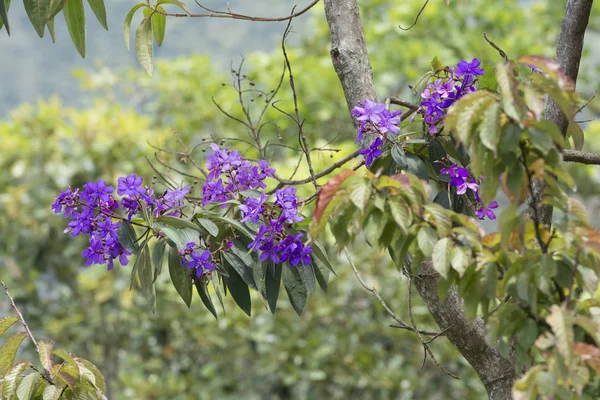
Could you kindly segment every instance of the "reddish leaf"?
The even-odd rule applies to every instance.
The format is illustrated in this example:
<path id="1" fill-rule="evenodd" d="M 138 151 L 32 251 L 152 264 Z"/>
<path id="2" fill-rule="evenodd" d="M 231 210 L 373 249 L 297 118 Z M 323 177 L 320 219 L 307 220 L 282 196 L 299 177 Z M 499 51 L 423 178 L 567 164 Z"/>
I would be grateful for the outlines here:
<path id="1" fill-rule="evenodd" d="M 314 220 L 318 223 L 322 217 L 323 213 L 332 199 L 338 191 L 341 186 L 348 178 L 356 173 L 355 171 L 351 170 L 346 170 L 331 179 L 321 188 L 317 198 L 315 209 L 313 214 Z"/>
<path id="2" fill-rule="evenodd" d="M 586 343 L 580 342 L 575 342 L 573 348 L 574 354 L 578 356 L 583 360 L 598 374 L 600 374 L 600 349 L 595 346 Z"/>

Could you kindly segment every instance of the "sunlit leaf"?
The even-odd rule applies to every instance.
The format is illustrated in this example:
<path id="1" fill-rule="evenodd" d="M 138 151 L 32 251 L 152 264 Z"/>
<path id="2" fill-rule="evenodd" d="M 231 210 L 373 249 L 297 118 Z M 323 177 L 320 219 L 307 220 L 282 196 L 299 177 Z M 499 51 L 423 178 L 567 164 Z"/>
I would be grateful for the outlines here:
<path id="1" fill-rule="evenodd" d="M 135 48 L 138 59 L 141 65 L 150 77 L 151 75 L 152 77 L 154 65 L 154 54 L 153 43 L 152 24 L 150 18 L 144 18 L 144 19 L 136 31 L 135 42 Z"/>
<path id="2" fill-rule="evenodd" d="M 27 335 L 27 334 L 23 332 L 19 332 L 10 337 L 5 341 L 0 349 L 0 376 L 4 376 L 13 366 L 16 354 L 19 347 Z"/>

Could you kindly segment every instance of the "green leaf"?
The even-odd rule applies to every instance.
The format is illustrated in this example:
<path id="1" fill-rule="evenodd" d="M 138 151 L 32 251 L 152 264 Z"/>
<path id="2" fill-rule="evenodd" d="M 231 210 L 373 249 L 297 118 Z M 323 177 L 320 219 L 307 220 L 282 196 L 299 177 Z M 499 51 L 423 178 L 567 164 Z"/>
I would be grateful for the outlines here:
<path id="1" fill-rule="evenodd" d="M 482 144 L 496 155 L 497 153 L 497 147 L 500 141 L 500 119 L 501 111 L 499 103 L 494 103 L 485 111 L 479 133 Z"/>
<path id="2" fill-rule="evenodd" d="M 453 269 L 457 271 L 461 278 L 468 267 L 471 261 L 470 257 L 468 253 L 468 249 L 464 248 L 460 246 L 456 246 L 452 249 L 450 263 Z"/>
<path id="3" fill-rule="evenodd" d="M 132 20 L 137 10 L 144 6 L 146 4 L 142 3 L 138 3 L 129 11 L 125 18 L 124 23 L 124 30 L 123 28 L 125 42 L 127 50 L 128 52 L 130 49 L 130 36 L 131 26 Z"/>
<path id="4" fill-rule="evenodd" d="M 156 12 L 151 15 L 152 21 L 153 36 L 156 43 L 159 47 L 162 45 L 164 38 L 166 26 L 166 16 Z M 162 7 L 158 6 L 157 9 L 162 12 L 166 12 Z"/>
<path id="5" fill-rule="evenodd" d="M 527 319 L 521 326 L 517 333 L 518 344 L 523 348 L 529 350 L 533 345 L 538 335 L 538 330 L 536 321 L 532 319 Z"/>
<path id="6" fill-rule="evenodd" d="M 572 358 L 574 337 L 573 328 L 573 319 L 569 311 L 564 309 L 558 305 L 551 305 L 551 313 L 546 318 L 546 320 L 551 327 L 553 332 L 556 337 L 556 346 L 560 354 L 564 357 L 568 366 Z"/>
<path id="7" fill-rule="evenodd" d="M 406 165 L 406 154 L 401 145 L 397 144 L 394 144 L 391 149 L 391 154 L 393 159 L 396 164 L 402 168 Z"/>
<path id="8" fill-rule="evenodd" d="M 32 365 L 26 360 L 25 362 L 21 362 L 13 366 L 8 373 L 4 376 L 3 380 L 2 389 L 2 399 L 11 399 L 15 396 L 17 388 L 17 381 L 21 376 L 26 369 Z"/>
<path id="9" fill-rule="evenodd" d="M 41 379 L 41 374 L 34 372 L 24 377 L 21 381 L 16 391 L 17 399 L 20 400 L 28 400 L 32 399 L 36 391 L 37 386 Z"/>
<path id="10" fill-rule="evenodd" d="M 305 305 L 307 297 L 307 291 L 303 282 L 297 269 L 284 265 L 283 268 L 283 280 L 284 286 L 291 304 L 293 308 L 300 317 Z"/>
<path id="11" fill-rule="evenodd" d="M 197 232 L 202 233 L 202 231 L 199 226 L 192 222 L 178 217 L 165 215 L 157 217 L 156 221 L 160 222 L 172 227 L 180 229 L 185 229 L 185 228 L 197 231 Z"/>
<path id="12" fill-rule="evenodd" d="M 68 0 L 64 8 L 63 12 L 69 33 L 73 43 L 82 57 L 85 58 L 86 48 L 86 27 L 85 14 L 82 0 Z"/>
<path id="13" fill-rule="evenodd" d="M 438 239 L 437 232 L 428 226 L 425 226 L 420 229 L 417 235 L 417 243 L 422 253 L 427 257 L 431 256 L 436 242 Z"/>
<path id="14" fill-rule="evenodd" d="M 398 199 L 393 198 L 388 201 L 388 205 L 390 209 L 391 214 L 394 220 L 401 230 L 402 230 L 403 234 L 407 234 L 407 227 L 411 225 L 412 219 L 412 213 L 409 206 L 403 201 Z"/>
<path id="15" fill-rule="evenodd" d="M 350 194 L 350 199 L 362 213 L 363 213 L 366 206 L 370 198 L 372 190 L 371 186 L 368 182 L 360 181 L 354 188 Z"/>
<path id="16" fill-rule="evenodd" d="M 54 18 L 50 18 L 52 19 L 48 19 L 47 24 L 48 30 L 51 36 L 52 42 L 55 43 L 56 41 L 55 30 L 54 26 L 55 26 L 54 22 Z"/>
<path id="17" fill-rule="evenodd" d="M 4 334 L 7 329 L 8 329 L 14 324 L 19 321 L 19 318 L 13 316 L 10 316 L 0 319 L 0 336 Z"/>
<path id="18" fill-rule="evenodd" d="M 449 258 L 451 250 L 451 243 L 450 239 L 446 238 L 442 238 L 437 242 L 433 248 L 432 255 L 432 261 L 434 269 L 445 279 L 448 279 L 448 273 L 450 269 L 450 262 Z"/>
<path id="19" fill-rule="evenodd" d="M 106 392 L 106 387 L 105 378 L 97 367 L 91 362 L 85 359 L 79 358 L 75 359 L 82 364 L 87 370 L 91 371 L 94 377 L 94 386 L 99 389 L 102 393 Z"/>
<path id="20" fill-rule="evenodd" d="M 49 385 L 44 388 L 43 393 L 43 400 L 57 400 L 61 397 L 62 389 L 55 385 Z"/>
<path id="21" fill-rule="evenodd" d="M 574 148 L 577 150 L 582 150 L 584 143 L 584 134 L 579 124 L 575 122 L 570 122 L 568 126 L 567 133 L 567 137 L 571 137 L 573 140 Z"/>
<path id="22" fill-rule="evenodd" d="M 219 229 L 217 225 L 213 222 L 207 219 L 199 218 L 197 218 L 198 223 L 213 237 L 217 237 L 219 233 Z"/>
<path id="23" fill-rule="evenodd" d="M 190 271 L 186 266 L 182 266 L 180 256 L 176 248 L 170 246 L 168 256 L 168 264 L 170 277 L 174 287 L 187 306 L 190 307 L 192 300 L 192 280 L 190 276 Z"/>
<path id="24" fill-rule="evenodd" d="M 444 68 L 442 64 L 439 60 L 437 56 L 436 55 L 432 61 L 431 60 L 432 72 L 434 72 L 434 73 Z"/>
<path id="25" fill-rule="evenodd" d="M 5 341 L 0 349 L 0 376 L 3 376 L 13 367 L 16 354 L 19 347 L 22 342 L 27 335 L 25 332 L 19 332 L 10 337 Z"/>
<path id="26" fill-rule="evenodd" d="M 122 220 L 117 230 L 118 239 L 120 244 L 126 249 L 133 254 L 137 255 L 139 252 L 139 245 L 137 244 L 137 240 L 135 231 L 131 224 Z"/>
<path id="27" fill-rule="evenodd" d="M 245 282 L 234 267 L 229 262 L 227 257 L 223 257 L 223 263 L 230 277 L 223 276 L 224 280 L 233 298 L 240 308 L 249 316 L 251 315 L 251 299 L 249 289 Z M 229 253 L 223 253 L 226 255 Z"/>
<path id="28" fill-rule="evenodd" d="M 154 283 L 154 272 L 148 247 L 146 244 L 141 250 L 136 262 L 138 265 L 137 270 L 137 274 L 140 282 L 141 288 L 153 312 L 155 308 L 156 296 Z"/>
<path id="29" fill-rule="evenodd" d="M 50 4 L 48 8 L 48 12 L 47 19 L 52 19 L 61 11 L 62 11 L 65 5 L 67 0 L 50 0 Z"/>
<path id="30" fill-rule="evenodd" d="M 210 296 L 208 289 L 207 283 L 202 281 L 197 281 L 195 284 L 198 293 L 204 305 L 215 318 L 218 319 L 218 315 Z"/>
<path id="31" fill-rule="evenodd" d="M 496 65 L 496 76 L 502 97 L 502 103 L 504 111 L 509 117 L 518 122 L 521 122 L 521 116 L 519 112 L 515 94 L 517 83 L 513 73 L 507 65 L 501 64 Z"/>
<path id="32" fill-rule="evenodd" d="M 296 267 L 291 266 L 291 268 L 295 268 L 298 270 L 300 277 L 304 284 L 308 293 L 313 293 L 315 289 L 316 284 L 315 279 L 315 275 L 311 264 L 305 265 L 301 264 Z"/>
<path id="33" fill-rule="evenodd" d="M 168 226 L 158 226 L 157 229 L 160 229 L 162 233 L 164 233 L 169 241 L 175 245 L 176 245 L 179 250 L 185 249 L 186 245 L 191 242 L 197 245 L 199 244 L 199 233 L 197 230 L 193 230 L 189 228 L 185 228 L 181 229 Z"/>
<path id="34" fill-rule="evenodd" d="M 158 240 L 154 247 L 152 254 L 152 263 L 154 267 L 154 278 L 153 282 L 155 282 L 160 274 L 162 270 L 164 255 L 166 244 L 166 240 L 162 239 Z"/>
<path id="35" fill-rule="evenodd" d="M 48 375 L 52 378 L 52 374 L 53 364 L 52 360 L 53 348 L 54 343 L 50 340 L 46 342 L 42 341 L 38 341 L 39 355 L 40 362 L 46 373 Z"/>
<path id="36" fill-rule="evenodd" d="M 36 31 L 41 39 L 44 35 L 44 32 L 47 20 L 49 1 L 47 0 L 24 0 L 23 2 L 27 15 L 33 26 Z"/>
<path id="37" fill-rule="evenodd" d="M 211 282 L 212 280 L 214 290 L 217 295 L 219 301 L 223 311 L 225 314 L 225 308 L 223 296 L 221 292 L 220 283 L 220 279 L 219 274 L 215 273 L 211 273 Z"/>
<path id="38" fill-rule="evenodd" d="M 330 270 L 318 257 L 314 257 L 314 252 L 312 257 L 311 255 L 311 259 L 313 263 L 313 268 L 316 279 L 323 292 L 327 292 L 328 283 Z"/>
<path id="39" fill-rule="evenodd" d="M 107 31 L 108 29 L 106 14 L 106 10 L 104 2 L 104 0 L 88 0 L 88 2 L 93 12 L 100 23 Z"/>
<path id="40" fill-rule="evenodd" d="M 317 257 L 335 276 L 336 274 L 328 258 L 327 253 L 322 243 L 315 239 L 311 242 L 311 246 L 313 251 L 313 256 Z"/>
<path id="41" fill-rule="evenodd" d="M 8 17 L 7 13 L 10 6 L 10 1 L 12 0 L 0 0 L 0 30 L 4 24 L 6 27 L 7 34 L 10 36 L 10 29 Z"/>
<path id="42" fill-rule="evenodd" d="M 266 289 L 266 299 L 270 309 L 273 314 L 275 313 L 276 309 L 277 302 L 280 289 L 282 272 L 283 264 L 276 264 L 269 262 L 266 269 L 265 283 Z"/>
<path id="43" fill-rule="evenodd" d="M 253 259 L 253 254 L 257 253 L 250 253 L 244 243 L 237 239 L 233 240 L 233 245 L 230 251 L 235 255 L 247 266 L 252 268 L 259 263 L 254 257 Z"/>
<path id="44" fill-rule="evenodd" d="M 223 255 L 224 259 L 227 260 L 228 264 L 232 266 L 243 280 L 246 284 L 248 286 L 255 290 L 257 290 L 256 284 L 254 280 L 254 275 L 252 269 L 252 264 L 247 265 L 244 261 L 234 254 L 228 252 L 224 252 Z"/>
<path id="45" fill-rule="evenodd" d="M 154 64 L 154 58 L 153 39 L 151 18 L 146 17 L 137 29 L 135 39 L 135 48 L 138 59 L 141 65 L 150 77 L 152 76 Z"/>
<path id="46" fill-rule="evenodd" d="M 439 174 L 442 167 L 444 166 L 439 163 L 434 162 L 440 160 L 447 156 L 447 153 L 442 144 L 438 138 L 433 138 L 429 143 L 429 158 L 436 173 Z"/>
<path id="47" fill-rule="evenodd" d="M 405 153 L 404 164 L 399 166 L 404 170 L 411 173 L 424 180 L 429 180 L 429 174 L 426 166 L 422 159 L 416 155 L 412 153 Z"/>
<path id="48" fill-rule="evenodd" d="M 424 207 L 433 217 L 435 221 L 435 226 L 438 233 L 440 237 L 446 236 L 452 228 L 452 223 L 447 211 L 447 210 L 440 205 L 435 203 L 431 203 L 424 206 Z"/>
<path id="49" fill-rule="evenodd" d="M 74 359 L 74 355 L 70 353 L 63 349 L 59 349 L 54 351 L 54 354 L 64 360 L 68 365 L 72 366 L 78 375 L 78 376 L 80 380 L 83 376 L 83 371 L 82 367 L 84 367 Z"/>

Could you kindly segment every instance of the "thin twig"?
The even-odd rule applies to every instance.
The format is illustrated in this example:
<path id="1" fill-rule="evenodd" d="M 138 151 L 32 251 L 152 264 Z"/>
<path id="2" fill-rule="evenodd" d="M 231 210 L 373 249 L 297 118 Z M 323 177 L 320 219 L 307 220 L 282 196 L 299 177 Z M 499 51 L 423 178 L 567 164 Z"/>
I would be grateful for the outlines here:
<path id="1" fill-rule="evenodd" d="M 508 63 L 509 59 L 506 53 L 498 46 L 495 43 L 488 39 L 488 38 L 485 32 L 484 33 L 483 35 L 485 39 L 494 49 L 496 49 L 502 58 L 504 59 L 505 63 Z"/>
<path id="2" fill-rule="evenodd" d="M 389 100 L 389 103 L 405 107 L 415 111 L 419 109 L 420 107 L 419 105 L 409 101 L 400 98 L 395 96 L 391 96 L 387 98 L 386 99 L 386 104 Z"/>
<path id="3" fill-rule="evenodd" d="M 289 76 L 290 87 L 291 87 L 293 97 L 295 116 L 295 121 L 298 127 L 299 140 L 301 148 L 305 154 L 312 182 L 316 191 L 318 188 L 316 178 L 313 166 L 311 161 L 310 152 L 306 136 L 303 129 L 304 122 L 300 117 L 296 90 L 292 70 L 291 64 L 288 57 L 285 44 L 287 37 L 290 32 L 292 19 L 290 19 L 284 32 L 281 44 L 283 53 Z"/>
<path id="4" fill-rule="evenodd" d="M 15 304 L 14 300 L 10 294 L 7 286 L 3 280 L 0 284 L 3 286 L 5 295 L 8 297 L 12 308 L 14 309 L 21 323 L 24 327 L 27 334 L 33 343 L 36 351 L 38 354 L 40 351 L 37 342 L 34 337 L 31 331 L 22 314 Z"/>
<path id="5" fill-rule="evenodd" d="M 428 354 L 436 366 L 445 373 L 449 376 L 455 379 L 460 379 L 458 376 L 449 371 L 440 364 L 439 363 L 436 358 L 429 346 L 429 343 L 439 335 L 426 342 L 422 339 L 421 332 L 417 329 L 412 312 L 412 278 L 409 272 L 405 274 L 408 280 L 408 310 L 410 319 L 412 326 L 423 346 L 425 355 L 424 356 L 423 364 L 422 368 L 424 367 L 426 359 L 426 355 Z M 448 330 L 450 326 L 443 331 L 439 333 L 441 334 Z"/>
<path id="6" fill-rule="evenodd" d="M 284 17 L 259 17 L 235 13 L 228 9 L 228 11 L 218 11 L 212 10 L 196 2 L 200 7 L 206 10 L 211 10 L 207 13 L 173 13 L 163 12 L 150 5 L 146 4 L 145 6 L 151 9 L 155 12 L 166 16 L 175 17 L 179 17 L 200 18 L 204 17 L 213 18 L 221 18 L 242 20 L 246 20 L 256 22 L 277 22 L 286 21 L 302 15 L 308 11 L 317 4 L 321 0 L 314 0 L 302 10 Z"/>
<path id="7" fill-rule="evenodd" d="M 400 325 L 391 325 L 391 327 L 409 330 L 421 334 L 437 337 L 444 334 L 444 332 L 416 331 L 416 328 L 412 327 L 399 318 L 389 307 L 374 287 L 370 287 L 366 285 L 354 263 L 346 247 L 344 247 L 343 250 L 354 272 L 357 279 L 363 288 L 371 293 L 378 301 L 382 306 L 389 316 L 396 321 Z"/>
<path id="8" fill-rule="evenodd" d="M 596 89 L 593 94 L 583 105 L 578 108 L 575 114 L 579 114 L 584 108 L 588 106 L 591 101 L 596 97 L 598 90 Z"/>
<path id="9" fill-rule="evenodd" d="M 411 24 L 408 28 L 404 28 L 401 26 L 399 26 L 400 29 L 404 31 L 407 31 L 414 27 L 417 23 L 420 16 L 425 9 L 429 1 L 430 0 L 426 0 L 416 16 L 416 17 L 412 25 Z"/>

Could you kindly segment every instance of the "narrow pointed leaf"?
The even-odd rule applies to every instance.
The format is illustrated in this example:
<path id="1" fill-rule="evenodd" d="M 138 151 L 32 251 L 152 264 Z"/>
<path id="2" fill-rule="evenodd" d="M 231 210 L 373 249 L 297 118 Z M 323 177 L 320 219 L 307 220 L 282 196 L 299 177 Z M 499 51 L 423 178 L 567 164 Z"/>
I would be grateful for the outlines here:
<path id="1" fill-rule="evenodd" d="M 144 3 L 138 3 L 129 11 L 125 18 L 124 23 L 124 29 L 123 27 L 124 36 L 126 47 L 129 52 L 130 49 L 130 38 L 131 26 L 132 20 L 137 10 L 144 6 Z"/>
<path id="2" fill-rule="evenodd" d="M 163 262 L 166 245 L 166 240 L 159 240 L 155 245 L 152 255 L 152 263 L 154 267 L 154 283 L 162 271 Z"/>
<path id="3" fill-rule="evenodd" d="M 93 12 L 100 23 L 107 31 L 108 29 L 105 4 L 104 5 L 104 0 L 88 0 L 88 2 Z"/>
<path id="4" fill-rule="evenodd" d="M 133 254 L 137 255 L 139 251 L 139 245 L 138 245 L 135 231 L 132 226 L 132 225 L 122 220 L 117 230 L 118 239 L 121 245 L 126 249 Z"/>
<path id="5" fill-rule="evenodd" d="M 265 281 L 266 289 L 266 296 L 267 302 L 272 313 L 275 313 L 281 283 L 281 279 L 283 264 L 274 264 L 270 261 L 267 266 Z"/>
<path id="6" fill-rule="evenodd" d="M 218 319 L 218 315 L 213 303 L 210 297 L 208 290 L 207 284 L 199 281 L 195 285 L 198 293 L 204 305 L 215 318 Z"/>
<path id="7" fill-rule="evenodd" d="M 298 271 L 296 269 L 283 265 L 283 280 L 284 286 L 291 304 L 293 308 L 300 317 L 302 313 L 307 299 L 307 291 Z"/>
<path id="8" fill-rule="evenodd" d="M 166 16 L 156 12 L 152 14 L 152 22 L 153 36 L 156 43 L 159 48 L 162 44 L 164 39 L 166 26 Z M 162 7 L 158 6 L 157 9 L 163 12 L 166 12 Z"/>
<path id="9" fill-rule="evenodd" d="M 190 271 L 186 266 L 182 266 L 180 256 L 175 248 L 171 247 L 170 246 L 168 256 L 168 262 L 169 272 L 173 285 L 182 299 L 189 308 L 191 305 L 193 289 L 192 284 L 192 280 L 190 277 Z"/>
<path id="10" fill-rule="evenodd" d="M 241 259 L 237 256 L 226 251 L 223 255 L 225 260 L 227 260 L 228 264 L 232 266 L 243 280 L 246 284 L 248 286 L 257 291 L 257 287 L 254 278 L 252 269 L 252 265 L 248 265 Z"/>
<path id="11" fill-rule="evenodd" d="M 52 42 L 55 43 L 56 43 L 55 29 L 54 26 L 55 26 L 54 22 L 54 18 L 50 18 L 52 19 L 48 19 L 47 24 L 48 30 L 51 36 Z"/>
<path id="12" fill-rule="evenodd" d="M 64 8 L 63 12 L 69 33 L 73 43 L 82 57 L 85 58 L 86 48 L 86 25 L 85 14 L 82 0 L 68 0 Z"/>
<path id="13" fill-rule="evenodd" d="M 10 29 L 8 17 L 7 13 L 10 6 L 10 0 L 0 0 L 0 30 L 4 25 L 6 28 L 7 33 L 10 37 Z"/>
<path id="14" fill-rule="evenodd" d="M 224 277 L 225 282 L 233 298 L 240 308 L 249 316 L 251 315 L 251 299 L 248 286 L 229 261 L 229 258 L 223 257 L 223 263 L 230 277 Z"/>
<path id="15" fill-rule="evenodd" d="M 23 2 L 27 15 L 31 22 L 34 28 L 40 37 L 43 37 L 46 25 L 48 12 L 49 0 L 24 0 Z"/>
<path id="16" fill-rule="evenodd" d="M 144 246 L 140 252 L 139 256 L 137 272 L 141 287 L 142 291 L 150 305 L 151 309 L 154 310 L 155 306 L 156 298 L 154 282 L 154 272 L 152 265 L 150 254 L 148 246 Z"/>
<path id="17" fill-rule="evenodd" d="M 50 19 L 54 18 L 64 7 L 66 3 L 67 0 L 50 0 L 50 4 L 48 10 L 48 14 L 47 18 Z"/>

